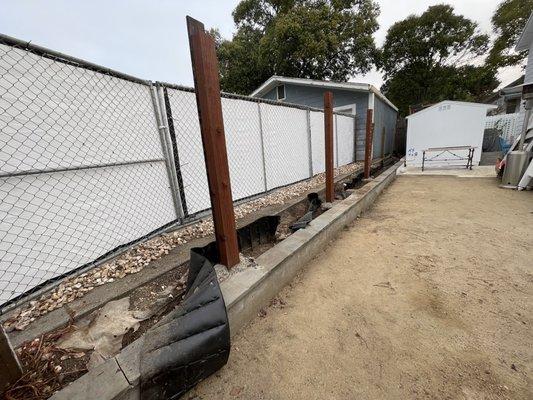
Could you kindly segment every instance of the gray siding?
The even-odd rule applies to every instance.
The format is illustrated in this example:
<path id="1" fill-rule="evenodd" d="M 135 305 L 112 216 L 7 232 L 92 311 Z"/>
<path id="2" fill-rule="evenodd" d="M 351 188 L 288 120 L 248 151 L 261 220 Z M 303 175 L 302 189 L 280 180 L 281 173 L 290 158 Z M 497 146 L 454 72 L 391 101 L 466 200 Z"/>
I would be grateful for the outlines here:
<path id="1" fill-rule="evenodd" d="M 384 154 L 389 154 L 393 151 L 395 129 L 397 116 L 397 111 L 392 108 L 387 104 L 376 96 L 374 96 L 374 123 L 373 154 L 373 158 L 381 157 L 381 146 L 383 133 L 385 133 Z"/>

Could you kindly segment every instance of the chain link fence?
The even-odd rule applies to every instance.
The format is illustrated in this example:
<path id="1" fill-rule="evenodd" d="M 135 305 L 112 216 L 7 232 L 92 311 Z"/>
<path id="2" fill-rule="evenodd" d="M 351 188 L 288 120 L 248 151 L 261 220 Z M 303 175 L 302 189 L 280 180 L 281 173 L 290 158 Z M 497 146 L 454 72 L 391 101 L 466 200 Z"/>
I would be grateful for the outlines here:
<path id="1" fill-rule="evenodd" d="M 0 304 L 11 302 L 50 281 L 89 267 L 117 250 L 173 225 L 178 225 L 195 218 L 211 207 L 194 90 L 168 84 L 148 82 L 8 37 L 0 36 Z M 324 171 L 324 138 L 323 113 L 319 110 L 223 93 L 222 103 L 233 199 L 242 200 L 306 179 Z M 355 162 L 355 116 L 346 114 L 335 114 L 335 166 Z"/>
<path id="2" fill-rule="evenodd" d="M 520 135 L 522 130 L 525 115 L 522 111 L 522 113 L 504 114 L 500 115 L 488 116 L 486 119 L 485 129 L 498 129 L 501 133 L 501 137 L 505 142 L 510 147 Z"/>

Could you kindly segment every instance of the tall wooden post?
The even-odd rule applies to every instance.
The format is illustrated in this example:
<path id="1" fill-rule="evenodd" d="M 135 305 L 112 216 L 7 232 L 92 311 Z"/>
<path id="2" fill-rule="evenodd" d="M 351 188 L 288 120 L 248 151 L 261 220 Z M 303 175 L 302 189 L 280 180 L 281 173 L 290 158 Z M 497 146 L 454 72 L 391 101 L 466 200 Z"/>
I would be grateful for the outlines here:
<path id="1" fill-rule="evenodd" d="M 188 16 L 187 23 L 196 97 L 200 125 L 208 180 L 215 234 L 219 254 L 220 262 L 228 267 L 236 265 L 239 261 L 239 255 L 227 155 L 221 103 L 218 65 L 213 38 L 206 32 L 202 23 Z"/>
<path id="2" fill-rule="evenodd" d="M 334 176 L 333 141 L 333 96 L 332 92 L 328 91 L 324 93 L 324 116 L 325 138 L 325 153 L 326 197 L 326 202 L 333 202 L 334 198 Z"/>
<path id="3" fill-rule="evenodd" d="M 372 123 L 373 115 L 373 109 L 367 109 L 366 128 L 365 150 L 364 171 L 364 178 L 366 179 L 370 178 L 371 165 L 372 161 L 372 155 L 373 133 L 373 121 Z"/>

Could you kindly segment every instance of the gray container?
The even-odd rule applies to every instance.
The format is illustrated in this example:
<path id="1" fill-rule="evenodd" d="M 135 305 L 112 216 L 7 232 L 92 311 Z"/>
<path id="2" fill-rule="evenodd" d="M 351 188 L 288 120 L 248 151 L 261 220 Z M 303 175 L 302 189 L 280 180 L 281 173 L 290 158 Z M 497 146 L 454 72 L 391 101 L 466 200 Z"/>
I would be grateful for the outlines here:
<path id="1" fill-rule="evenodd" d="M 502 187 L 509 188 L 516 188 L 525 170 L 528 161 L 530 157 L 530 153 L 523 151 L 511 151 L 507 156 L 504 173 L 502 180 Z"/>

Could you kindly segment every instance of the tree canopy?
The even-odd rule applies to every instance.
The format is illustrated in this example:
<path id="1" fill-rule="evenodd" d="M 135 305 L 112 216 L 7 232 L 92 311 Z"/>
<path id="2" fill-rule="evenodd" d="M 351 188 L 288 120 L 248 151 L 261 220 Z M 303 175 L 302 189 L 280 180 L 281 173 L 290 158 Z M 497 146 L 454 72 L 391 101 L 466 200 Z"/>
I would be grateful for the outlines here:
<path id="1" fill-rule="evenodd" d="M 367 72 L 372 68 L 377 52 L 373 36 L 378 27 L 377 18 L 380 9 L 373 0 L 242 0 L 232 13 L 237 31 L 231 40 L 224 40 L 217 36 L 217 55 L 220 63 L 221 85 L 223 90 L 247 95 L 272 75 L 281 75 L 294 77 L 345 81 L 354 74 Z"/>
<path id="2" fill-rule="evenodd" d="M 382 89 L 392 102 L 396 104 L 404 116 L 408 111 L 409 105 L 436 102 L 446 99 L 465 100 L 474 100 L 491 92 L 497 85 L 496 70 L 481 63 L 480 58 L 489 48 L 489 37 L 480 33 L 476 23 L 460 15 L 455 14 L 453 7 L 449 5 L 436 5 L 430 7 L 420 15 L 412 15 L 394 24 L 389 28 L 380 56 L 378 65 L 384 74 L 385 82 Z"/>
<path id="3" fill-rule="evenodd" d="M 487 63 L 496 67 L 504 67 L 519 64 L 525 57 L 527 52 L 515 52 L 514 49 L 521 33 L 533 9 L 533 0 L 506 0 L 500 3 L 491 19 L 493 31 L 496 35 L 495 39 L 487 59 Z"/>

